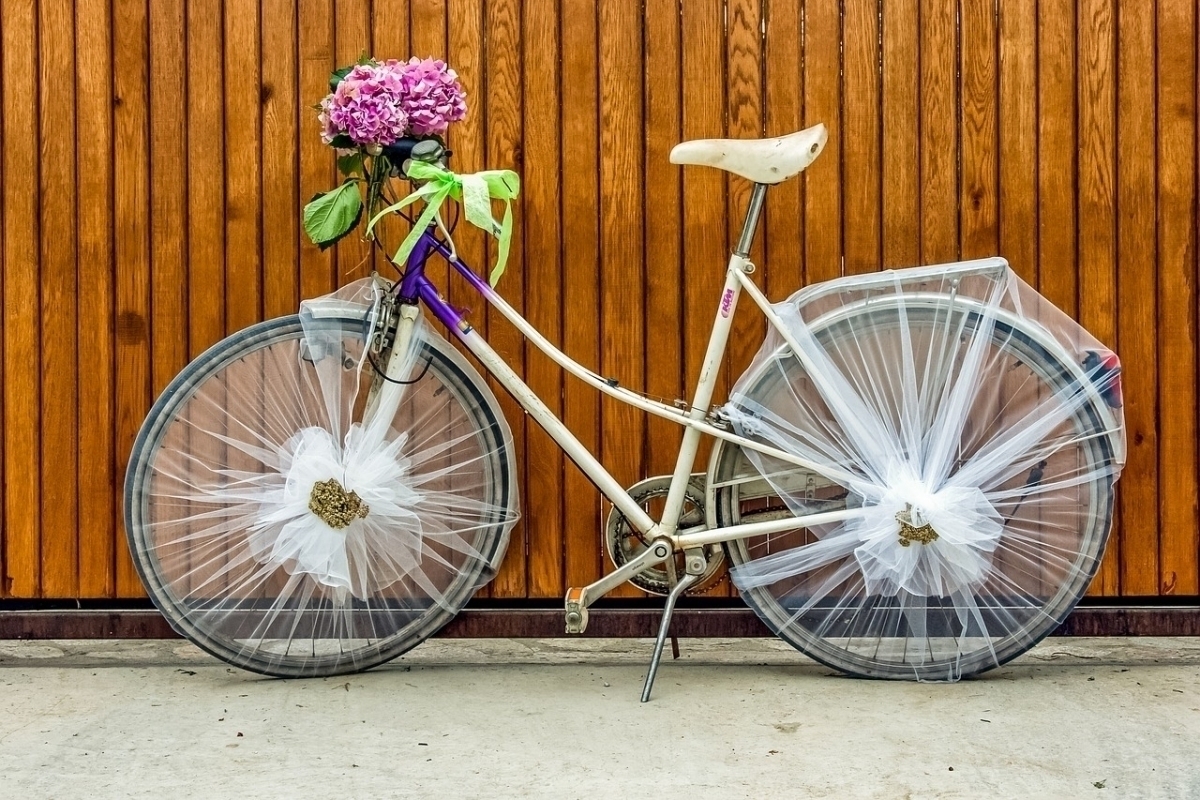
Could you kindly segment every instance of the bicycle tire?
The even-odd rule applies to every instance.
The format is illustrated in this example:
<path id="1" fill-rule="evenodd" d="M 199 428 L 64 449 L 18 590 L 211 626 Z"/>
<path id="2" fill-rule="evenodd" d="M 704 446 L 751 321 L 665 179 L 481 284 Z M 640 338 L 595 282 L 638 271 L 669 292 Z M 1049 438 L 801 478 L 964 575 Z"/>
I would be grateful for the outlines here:
<path id="1" fill-rule="evenodd" d="M 399 482 L 374 488 L 386 505 L 343 528 L 347 584 L 305 569 L 304 558 L 280 549 L 284 534 L 263 522 L 267 504 L 247 486 L 278 494 L 287 483 L 283 454 L 301 432 L 328 429 L 332 448 L 346 436 L 355 396 L 362 398 L 373 371 L 363 364 L 362 318 L 305 319 L 295 315 L 254 325 L 214 345 L 185 368 L 158 398 L 136 439 L 125 482 L 125 525 L 135 564 L 148 593 L 176 631 L 212 655 L 246 670 L 281 677 L 324 676 L 365 670 L 413 648 L 448 622 L 497 568 L 516 517 L 513 452 L 509 430 L 492 393 L 466 360 L 441 337 L 425 336 L 416 347 L 404 399 L 387 435 L 397 463 L 407 460 L 406 484 L 413 488 L 403 512 L 387 505 L 400 495 Z M 306 329 L 342 346 L 314 353 L 305 338 Z M 321 397 L 332 391 L 347 414 L 338 423 Z M 298 451 L 286 455 L 295 464 Z"/>
<path id="2" fill-rule="evenodd" d="M 885 679 L 956 680 L 994 668 L 1020 655 L 1058 627 L 1086 590 L 1100 562 L 1111 523 L 1114 479 L 1111 433 L 1095 397 L 1088 394 L 1064 423 L 1070 429 L 1053 434 L 1065 443 L 1055 461 L 1064 475 L 1038 478 L 1051 487 L 1059 476 L 1087 476 L 1071 491 L 1065 485 L 1060 496 L 1038 496 L 1036 512 L 1010 507 L 986 584 L 975 589 L 973 600 L 984 613 L 964 624 L 961 613 L 942 597 L 884 596 L 869 590 L 852 553 L 818 560 L 810 571 L 791 580 L 740 589 L 742 598 L 777 636 L 821 663 L 854 676 Z M 1014 322 L 999 320 L 991 328 L 991 345 L 998 355 L 987 363 L 1010 372 L 994 377 L 1011 392 L 1038 392 L 1050 399 L 1062 393 L 1078 397 L 1079 372 Z M 777 491 L 759 476 L 759 466 L 738 446 L 721 441 L 710 461 L 718 526 L 731 525 L 764 513 L 795 513 Z M 946 307 L 936 304 L 899 311 L 879 303 L 823 326 L 814 323 L 814 334 L 827 350 L 843 352 L 855 368 L 867 368 L 873 356 L 861 354 L 873 348 L 862 337 L 895 335 L 901 325 L 921 327 L 946 326 Z M 819 405 L 795 355 L 765 367 L 747 381 L 745 393 L 768 407 L 779 405 L 781 395 L 793 392 Z M 768 554 L 830 542 L 830 526 L 727 542 L 727 551 L 734 570 Z M 845 508 L 856 499 L 843 485 L 817 480 L 824 485 L 804 496 L 810 512 Z M 1035 522 L 1051 547 L 1038 551 L 1028 545 Z M 977 331 L 980 314 L 961 310 L 962 331 Z M 959 453 L 966 459 L 984 443 L 976 440 Z M 1078 530 L 1044 530 L 1063 527 L 1059 521 L 1078 520 Z M 1076 514 L 1065 506 L 1086 502 L 1086 512 Z M 801 471 L 779 464 L 780 473 Z M 1028 376 L 1013 376 L 1017 369 L 1028 370 Z"/>

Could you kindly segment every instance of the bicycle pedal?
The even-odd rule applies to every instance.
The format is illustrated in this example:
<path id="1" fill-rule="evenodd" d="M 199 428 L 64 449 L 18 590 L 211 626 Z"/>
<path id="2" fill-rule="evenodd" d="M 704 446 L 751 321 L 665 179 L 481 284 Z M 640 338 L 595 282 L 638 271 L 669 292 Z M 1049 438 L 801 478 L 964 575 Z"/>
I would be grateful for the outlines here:
<path id="1" fill-rule="evenodd" d="M 565 625 L 567 634 L 582 634 L 586 629 L 588 622 L 588 607 L 584 604 L 583 593 L 583 588 L 571 587 L 566 594 L 565 603 Z"/>

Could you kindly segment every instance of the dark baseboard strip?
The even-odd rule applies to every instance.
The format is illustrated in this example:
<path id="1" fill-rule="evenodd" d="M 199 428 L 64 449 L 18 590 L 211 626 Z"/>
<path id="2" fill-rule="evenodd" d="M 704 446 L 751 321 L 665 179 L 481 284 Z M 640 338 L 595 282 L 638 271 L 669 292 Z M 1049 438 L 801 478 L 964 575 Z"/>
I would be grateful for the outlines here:
<path id="1" fill-rule="evenodd" d="M 175 638 L 179 637 L 157 611 L 144 609 L 61 609 L 53 610 L 0 610 L 0 639 L 142 639 Z M 1200 606 L 1098 606 L 1077 608 L 1055 634 L 1063 636 L 1200 636 Z M 466 609 L 437 635 L 455 638 L 549 638 L 565 636 L 562 610 L 545 608 L 519 609 Z M 685 638 L 746 637 L 769 637 L 771 632 L 746 608 L 679 609 L 674 616 L 672 634 Z M 656 633 L 660 614 L 657 608 L 607 608 L 592 611 L 586 637 L 653 637 Z"/>

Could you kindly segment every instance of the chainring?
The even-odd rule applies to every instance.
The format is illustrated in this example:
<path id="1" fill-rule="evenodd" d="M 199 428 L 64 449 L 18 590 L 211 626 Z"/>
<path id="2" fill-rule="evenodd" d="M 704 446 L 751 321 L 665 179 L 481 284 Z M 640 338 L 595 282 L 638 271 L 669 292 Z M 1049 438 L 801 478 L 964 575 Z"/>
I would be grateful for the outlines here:
<path id="1" fill-rule="evenodd" d="M 646 550 L 649 543 L 628 521 L 618 508 L 613 507 L 608 517 L 605 533 L 605 548 L 611 562 L 619 568 Z M 655 519 L 660 519 L 669 489 L 671 475 L 651 477 L 636 484 L 627 490 L 630 496 Z M 704 475 L 694 475 L 687 484 L 678 529 L 701 528 L 706 524 Z M 645 570 L 629 579 L 629 583 L 648 593 L 664 596 L 670 593 L 672 585 L 666 562 Z M 725 549 L 718 545 L 704 547 L 706 562 L 705 570 L 695 585 L 688 590 L 688 595 L 702 592 L 717 582 L 723 573 Z M 675 574 L 680 577 L 685 571 L 683 553 L 675 553 Z"/>

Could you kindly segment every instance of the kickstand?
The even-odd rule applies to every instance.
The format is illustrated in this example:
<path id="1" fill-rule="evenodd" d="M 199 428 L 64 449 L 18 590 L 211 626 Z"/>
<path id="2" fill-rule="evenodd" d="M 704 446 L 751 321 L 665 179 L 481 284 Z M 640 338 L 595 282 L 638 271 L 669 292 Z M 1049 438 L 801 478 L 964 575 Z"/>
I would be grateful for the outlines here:
<path id="1" fill-rule="evenodd" d="M 675 605 L 679 597 L 694 583 L 699 579 L 700 575 L 685 574 L 673 588 L 667 598 L 661 620 L 652 658 L 648 671 L 642 695 L 641 702 L 648 702 L 657 670 L 660 662 Z M 674 637 L 672 637 L 673 645 L 673 651 L 678 658 L 678 652 Z"/>

